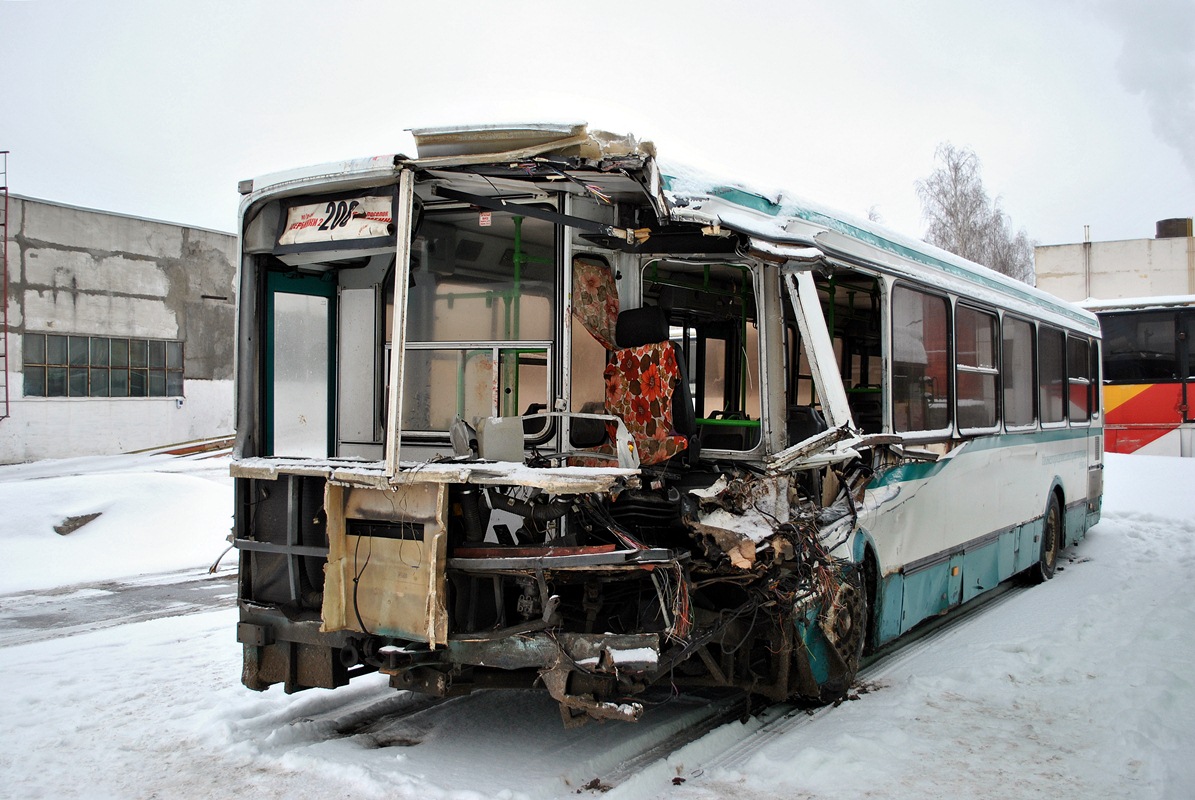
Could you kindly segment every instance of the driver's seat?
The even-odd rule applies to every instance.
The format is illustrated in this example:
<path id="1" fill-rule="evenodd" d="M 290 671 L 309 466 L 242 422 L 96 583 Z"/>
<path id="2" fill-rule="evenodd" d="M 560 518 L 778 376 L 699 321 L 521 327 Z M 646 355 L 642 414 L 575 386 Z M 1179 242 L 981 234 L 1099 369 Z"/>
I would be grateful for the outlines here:
<path id="1" fill-rule="evenodd" d="M 604 373 L 606 382 L 606 412 L 623 420 L 638 450 L 641 464 L 648 465 L 660 463 L 686 450 L 696 433 L 695 414 L 683 363 L 670 339 L 667 317 L 661 308 L 650 306 L 622 311 L 618 316 L 615 337 L 619 348 L 613 352 Z"/>

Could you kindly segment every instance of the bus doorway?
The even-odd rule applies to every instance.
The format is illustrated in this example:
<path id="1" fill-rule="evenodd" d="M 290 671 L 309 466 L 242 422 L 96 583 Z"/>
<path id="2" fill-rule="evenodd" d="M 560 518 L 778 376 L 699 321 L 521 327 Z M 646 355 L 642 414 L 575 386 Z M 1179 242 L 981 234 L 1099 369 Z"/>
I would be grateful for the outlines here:
<path id="1" fill-rule="evenodd" d="M 328 457 L 332 451 L 332 415 L 335 313 L 335 283 L 316 275 L 293 272 L 269 272 L 267 276 L 265 319 L 265 378 L 266 452 L 272 455 L 299 457 Z"/>

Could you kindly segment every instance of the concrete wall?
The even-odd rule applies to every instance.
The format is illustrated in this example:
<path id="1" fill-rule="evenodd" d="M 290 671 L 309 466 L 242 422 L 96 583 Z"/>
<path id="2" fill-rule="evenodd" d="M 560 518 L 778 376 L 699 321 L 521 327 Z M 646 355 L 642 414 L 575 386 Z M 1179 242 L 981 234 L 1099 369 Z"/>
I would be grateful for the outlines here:
<path id="1" fill-rule="evenodd" d="M 1080 302 L 1088 298 L 1111 299 L 1195 294 L 1195 237 L 1147 239 L 1041 246 L 1035 248 L 1035 265 L 1038 287 L 1069 301 Z"/>
<path id="2" fill-rule="evenodd" d="M 232 433 L 236 239 L 233 235 L 12 196 L 9 201 L 8 371 L 9 417 L 0 421 L 0 463 L 127 451 Z M 22 333 L 35 332 L 178 340 L 184 342 L 184 398 L 24 398 Z"/>

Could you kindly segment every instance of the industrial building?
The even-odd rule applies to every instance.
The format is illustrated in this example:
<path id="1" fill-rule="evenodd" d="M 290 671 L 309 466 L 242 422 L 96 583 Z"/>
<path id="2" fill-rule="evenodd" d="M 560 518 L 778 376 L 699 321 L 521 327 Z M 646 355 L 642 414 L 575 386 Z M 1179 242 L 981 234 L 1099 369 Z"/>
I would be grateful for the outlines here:
<path id="1" fill-rule="evenodd" d="M 225 233 L 5 194 L 2 223 L 4 296 L 0 358 L 0 465 L 41 459 L 127 452 L 233 433 L 233 335 L 235 311 L 235 236 Z"/>
<path id="2" fill-rule="evenodd" d="M 1177 218 L 1156 222 L 1156 237 L 1138 239 L 1039 246 L 1035 248 L 1035 264 L 1037 287 L 1069 301 L 1081 303 L 1089 299 L 1100 300 L 1190 295 L 1195 295 L 1195 239 L 1192 235 L 1192 218 Z"/>

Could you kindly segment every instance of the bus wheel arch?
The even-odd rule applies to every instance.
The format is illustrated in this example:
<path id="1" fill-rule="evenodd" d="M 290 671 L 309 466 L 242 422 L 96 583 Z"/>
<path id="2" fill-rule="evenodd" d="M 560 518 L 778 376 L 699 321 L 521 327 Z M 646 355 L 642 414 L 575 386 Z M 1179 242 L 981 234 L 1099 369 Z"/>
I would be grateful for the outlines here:
<path id="1" fill-rule="evenodd" d="M 869 610 L 863 570 L 860 566 L 844 572 L 838 580 L 828 607 L 819 620 L 822 634 L 828 645 L 827 655 L 831 656 L 830 676 L 819 686 L 820 702 L 829 703 L 841 698 L 854 683 L 867 645 L 869 625 Z"/>
<path id="2" fill-rule="evenodd" d="M 1041 583 L 1051 579 L 1056 571 L 1059 554 L 1062 548 L 1065 535 L 1065 505 L 1060 487 L 1054 486 L 1049 493 L 1042 523 L 1041 542 L 1038 562 L 1030 571 L 1033 583 Z"/>
<path id="3" fill-rule="evenodd" d="M 873 548 L 869 542 L 864 549 L 862 558 L 860 562 L 860 573 L 865 602 L 865 614 L 863 654 L 869 654 L 875 650 L 879 638 L 878 631 L 879 620 L 877 611 L 879 604 L 880 581 L 878 559 Z"/>

